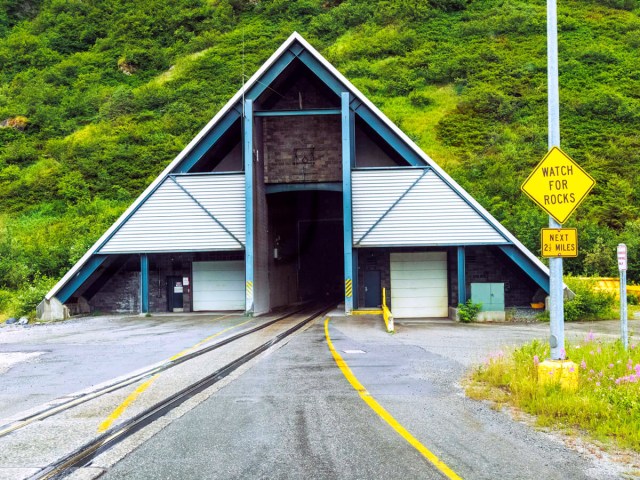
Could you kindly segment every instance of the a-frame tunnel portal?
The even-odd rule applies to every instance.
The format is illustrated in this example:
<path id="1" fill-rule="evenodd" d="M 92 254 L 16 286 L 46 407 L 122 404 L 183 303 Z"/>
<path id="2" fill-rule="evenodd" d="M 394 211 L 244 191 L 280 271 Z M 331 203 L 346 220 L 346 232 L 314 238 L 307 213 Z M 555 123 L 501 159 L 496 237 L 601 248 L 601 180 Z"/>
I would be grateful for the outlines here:
<path id="1" fill-rule="evenodd" d="M 389 303 L 405 316 L 448 316 L 458 303 L 481 291 L 496 291 L 501 300 L 492 306 L 497 309 L 525 305 L 548 290 L 548 272 L 545 266 L 443 171 L 298 34 L 293 34 L 51 291 L 39 307 L 41 318 L 60 318 L 68 308 L 73 314 L 98 310 L 130 312 L 236 310 L 257 314 L 297 301 L 319 298 L 343 299 L 347 313 L 355 308 L 377 306 L 381 287 L 389 290 Z"/>

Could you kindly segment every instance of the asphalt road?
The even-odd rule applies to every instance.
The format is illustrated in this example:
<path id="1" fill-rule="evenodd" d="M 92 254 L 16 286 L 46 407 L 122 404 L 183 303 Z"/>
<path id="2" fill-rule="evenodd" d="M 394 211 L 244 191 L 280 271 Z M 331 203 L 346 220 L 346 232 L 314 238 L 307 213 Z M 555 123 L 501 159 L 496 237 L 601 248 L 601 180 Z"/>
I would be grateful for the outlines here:
<path id="1" fill-rule="evenodd" d="M 445 478 L 440 472 L 363 401 L 338 368 L 328 349 L 321 321 L 300 334 L 126 456 L 101 478 L 111 479 L 205 478 L 210 479 L 297 478 L 312 479 L 371 478 L 407 479 Z M 462 325 L 449 322 L 401 323 L 395 336 L 386 335 L 371 319 L 333 318 L 330 329 L 334 345 L 372 396 L 429 450 L 449 466 L 460 477 L 470 479 L 598 479 L 621 478 L 621 466 L 575 452 L 560 441 L 482 403 L 466 398 L 458 382 L 470 364 L 497 348 L 548 335 L 548 325 Z M 615 324 L 573 325 L 567 335 L 580 335 L 592 328 L 615 331 Z"/>
<path id="2" fill-rule="evenodd" d="M 0 328 L 0 419 L 5 419 L 60 397 L 80 391 L 162 361 L 217 331 L 246 320 L 242 315 L 191 315 L 155 315 L 151 317 L 128 316 L 107 316 L 76 319 L 58 323 L 25 327 L 13 326 Z"/>

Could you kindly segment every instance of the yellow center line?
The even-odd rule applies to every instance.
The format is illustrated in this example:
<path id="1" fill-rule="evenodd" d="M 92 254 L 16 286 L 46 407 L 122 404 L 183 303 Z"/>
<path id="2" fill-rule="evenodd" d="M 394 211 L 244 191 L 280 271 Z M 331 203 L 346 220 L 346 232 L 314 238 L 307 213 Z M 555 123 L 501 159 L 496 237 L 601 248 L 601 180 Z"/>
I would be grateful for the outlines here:
<path id="1" fill-rule="evenodd" d="M 329 324 L 330 318 L 326 317 L 324 326 L 326 339 L 328 346 L 337 365 L 353 388 L 357 391 L 365 403 L 384 420 L 402 437 L 448 478 L 451 479 L 462 480 L 458 475 L 410 433 L 387 411 L 377 402 L 355 376 L 348 365 L 334 347 L 329 334 Z"/>
<path id="2" fill-rule="evenodd" d="M 98 427 L 98 432 L 103 432 L 107 430 L 125 411 L 140 395 L 152 385 L 155 380 L 159 377 L 160 373 L 153 375 L 153 376 L 141 384 L 120 404 L 115 408 L 112 412 Z M 206 343 L 217 337 L 229 331 L 242 326 L 254 320 L 254 317 L 243 322 L 226 328 L 214 334 L 209 336 L 190 347 L 169 358 L 167 361 L 173 361 L 187 354 Z M 232 315 L 224 315 L 214 320 L 217 322 Z"/>

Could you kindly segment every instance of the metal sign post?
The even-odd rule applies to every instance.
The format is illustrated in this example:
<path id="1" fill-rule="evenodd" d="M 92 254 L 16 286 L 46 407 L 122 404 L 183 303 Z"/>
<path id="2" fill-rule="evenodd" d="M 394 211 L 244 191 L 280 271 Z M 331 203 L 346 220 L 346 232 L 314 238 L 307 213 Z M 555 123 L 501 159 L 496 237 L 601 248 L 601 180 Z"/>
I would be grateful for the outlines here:
<path id="1" fill-rule="evenodd" d="M 628 348 L 627 299 L 626 270 L 627 272 L 627 248 L 625 244 L 619 244 L 617 247 L 617 256 L 620 275 L 620 309 L 621 331 L 621 340 L 626 351 Z"/>
<path id="2" fill-rule="evenodd" d="M 557 13 L 556 0 L 547 0 L 547 44 L 548 66 L 548 143 L 549 149 L 560 146 L 559 103 L 558 58 L 557 25 Z M 563 360 L 565 356 L 563 288 L 563 258 L 549 258 L 550 274 L 550 347 L 552 360 Z M 561 224 L 549 216 L 549 228 L 561 228 Z"/>

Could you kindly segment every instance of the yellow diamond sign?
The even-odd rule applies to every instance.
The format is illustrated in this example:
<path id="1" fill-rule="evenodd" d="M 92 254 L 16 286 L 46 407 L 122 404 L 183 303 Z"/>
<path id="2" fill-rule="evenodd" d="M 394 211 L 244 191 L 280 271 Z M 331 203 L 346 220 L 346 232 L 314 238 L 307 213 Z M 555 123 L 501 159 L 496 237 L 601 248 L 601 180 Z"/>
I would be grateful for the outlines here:
<path id="1" fill-rule="evenodd" d="M 568 219 L 583 200 L 595 184 L 595 180 L 567 155 L 557 147 L 553 147 L 531 173 L 521 187 L 522 191 L 541 207 L 559 223 L 563 224 Z"/>

